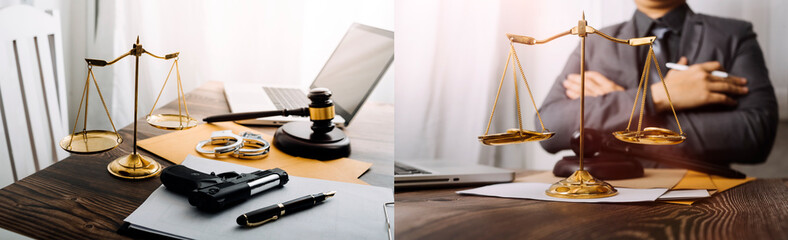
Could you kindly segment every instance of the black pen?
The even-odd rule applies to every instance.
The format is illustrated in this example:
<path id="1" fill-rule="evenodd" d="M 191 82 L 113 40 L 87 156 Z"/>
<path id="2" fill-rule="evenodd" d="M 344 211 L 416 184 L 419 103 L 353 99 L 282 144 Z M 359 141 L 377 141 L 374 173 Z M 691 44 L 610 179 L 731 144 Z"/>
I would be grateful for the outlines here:
<path id="1" fill-rule="evenodd" d="M 216 115 L 207 117 L 202 120 L 205 122 L 210 123 L 214 122 L 233 121 L 252 119 L 265 117 L 278 116 L 302 116 L 307 117 L 310 115 L 309 108 L 298 108 L 296 109 L 289 109 L 266 111 L 252 112 L 236 113 Z"/>
<path id="2" fill-rule="evenodd" d="M 313 194 L 302 197 L 282 203 L 275 204 L 270 206 L 249 212 L 242 215 L 237 218 L 237 223 L 242 226 L 252 227 L 260 225 L 270 221 L 276 220 L 286 214 L 291 214 L 306 209 L 308 209 L 321 203 L 327 199 L 335 195 L 336 191 Z"/>

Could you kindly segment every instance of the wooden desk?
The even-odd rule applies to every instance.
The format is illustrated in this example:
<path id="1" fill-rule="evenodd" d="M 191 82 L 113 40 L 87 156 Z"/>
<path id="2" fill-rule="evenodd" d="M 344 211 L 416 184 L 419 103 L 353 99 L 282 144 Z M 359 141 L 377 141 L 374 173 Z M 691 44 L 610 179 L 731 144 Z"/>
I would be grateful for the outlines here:
<path id="1" fill-rule="evenodd" d="M 130 125 L 120 130 L 125 141 L 116 149 L 101 154 L 85 155 L 73 155 L 51 166 L 0 190 L 0 227 L 38 239 L 127 239 L 116 233 L 125 218 L 133 212 L 161 183 L 158 177 L 152 179 L 131 181 L 113 177 L 107 172 L 106 165 L 116 158 L 129 153 L 132 147 L 132 126 Z M 394 105 L 376 104 L 371 103 L 364 106 L 346 131 L 352 142 L 352 151 L 351 158 L 374 163 L 370 170 L 360 178 L 373 185 L 393 188 Z M 230 112 L 223 94 L 223 85 L 218 82 L 210 82 L 186 95 L 191 115 L 198 119 L 211 115 Z M 138 139 L 144 139 L 170 132 L 151 127 L 142 118 L 138 123 Z M 143 150 L 139 150 L 142 154 L 152 157 L 166 167 L 173 164 Z M 273 134 L 275 127 L 254 128 L 268 134 Z M 163 108 L 177 111 L 177 105 L 174 101 Z"/>
<path id="2" fill-rule="evenodd" d="M 454 193 L 467 188 L 442 189 L 400 192 L 395 193 L 395 234 L 397 239 L 785 239 L 788 235 L 788 179 L 759 179 L 724 192 L 690 206 L 654 202 L 648 203 L 604 204 L 570 203 L 460 195 Z"/>

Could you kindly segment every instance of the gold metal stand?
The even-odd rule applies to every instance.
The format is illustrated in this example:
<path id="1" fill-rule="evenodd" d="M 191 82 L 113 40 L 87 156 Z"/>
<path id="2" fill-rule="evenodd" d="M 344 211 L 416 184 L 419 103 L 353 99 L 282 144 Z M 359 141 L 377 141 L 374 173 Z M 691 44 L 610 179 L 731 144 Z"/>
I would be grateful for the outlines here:
<path id="1" fill-rule="evenodd" d="M 158 175 L 162 169 L 160 164 L 154 160 L 136 153 L 136 144 L 134 153 L 116 159 L 107 165 L 107 170 L 113 175 L 120 178 L 131 179 L 142 179 L 152 177 Z"/>
<path id="2" fill-rule="evenodd" d="M 546 195 L 561 198 L 598 198 L 614 196 L 618 193 L 614 187 L 604 181 L 594 178 L 589 172 L 584 170 L 583 163 L 584 144 L 585 134 L 584 130 L 585 78 L 585 39 L 590 34 L 596 34 L 608 40 L 618 43 L 634 46 L 651 45 L 656 37 L 647 37 L 627 39 L 617 39 L 588 26 L 583 13 L 582 19 L 578 21 L 578 25 L 567 31 L 543 40 L 537 40 L 531 37 L 511 34 L 507 34 L 511 48 L 509 55 L 509 60 L 513 55 L 525 81 L 524 75 L 512 43 L 519 43 L 529 45 L 543 44 L 567 35 L 577 35 L 580 39 L 581 50 L 580 55 L 580 71 L 581 79 L 579 139 L 579 169 L 567 178 L 551 185 L 546 191 Z M 640 118 L 637 131 L 629 131 L 629 124 L 626 130 L 613 133 L 616 138 L 622 141 L 633 143 L 658 145 L 677 144 L 683 142 L 685 138 L 679 123 L 680 134 L 664 128 L 648 127 L 641 130 L 648 79 L 649 66 L 652 59 L 659 73 L 659 67 L 652 48 L 650 48 L 643 74 L 641 79 L 630 119 L 630 124 L 642 90 L 643 93 L 640 108 Z M 554 133 L 546 131 L 537 108 L 537 116 L 542 126 L 542 133 L 523 130 L 520 117 L 519 96 L 517 89 L 517 77 L 515 73 L 515 92 L 518 99 L 517 107 L 520 129 L 512 129 L 504 133 L 488 135 L 490 122 L 484 135 L 479 137 L 483 144 L 496 145 L 544 140 L 552 137 Z M 502 77 L 490 119 L 491 123 L 503 81 Z M 673 106 L 668 93 L 668 100 L 672 110 Z M 505 74 L 509 63 L 508 59 L 503 73 Z M 678 125 L 678 119 L 673 109 L 674 116 Z M 667 94 L 667 88 L 663 80 L 663 85 Z M 660 72 L 659 77 L 663 79 Z"/>
<path id="3" fill-rule="evenodd" d="M 579 130 L 580 134 L 579 145 L 579 169 L 569 177 L 552 185 L 546 190 L 546 194 L 553 197 L 570 198 L 599 198 L 613 196 L 619 192 L 611 185 L 601 180 L 596 179 L 588 172 L 583 169 L 584 141 L 585 136 L 584 127 L 584 103 L 585 71 L 584 67 L 585 63 L 585 43 L 587 35 L 586 29 L 587 23 L 583 15 L 582 19 L 578 23 L 576 34 L 581 38 L 581 51 L 580 64 L 581 86 L 581 100 Z"/>
<path id="4" fill-rule="evenodd" d="M 158 96 L 157 97 L 150 112 L 146 117 L 147 122 L 151 125 L 160 129 L 173 130 L 181 130 L 191 128 L 197 125 L 198 121 L 195 119 L 190 117 L 186 103 L 181 81 L 178 62 L 179 59 L 176 57 Z M 153 114 L 153 112 L 167 83 L 174 67 L 176 71 L 177 81 L 178 105 L 178 114 Z M 185 115 L 182 113 L 185 112 Z"/>
<path id="5" fill-rule="evenodd" d="M 99 87 L 92 70 L 92 66 L 88 60 L 88 74 L 83 91 L 73 129 L 71 134 L 61 139 L 59 143 L 60 147 L 65 150 L 72 153 L 83 154 L 99 153 L 113 149 L 119 145 L 123 140 L 115 127 L 107 108 Z M 108 118 L 113 129 L 113 132 L 102 130 L 87 130 L 88 104 L 89 92 L 91 79 L 96 88 Z M 85 109 L 83 123 L 83 127 L 81 132 L 75 132 L 81 113 L 84 102 Z"/>
<path id="6" fill-rule="evenodd" d="M 537 108 L 531 91 L 513 44 L 510 41 L 510 48 L 506 63 L 501 78 L 494 103 L 484 135 L 477 137 L 484 145 L 503 145 L 535 141 L 541 141 L 551 138 L 555 133 L 551 132 L 545 128 Z M 489 134 L 489 131 L 505 77 L 510 61 L 514 56 L 515 61 L 512 64 L 512 69 L 517 108 L 518 124 L 519 128 L 515 129 L 510 129 L 503 133 Z M 530 131 L 523 129 L 521 109 L 520 106 L 517 69 L 518 69 L 528 91 L 531 101 L 539 119 L 542 130 L 541 132 Z"/>
<path id="7" fill-rule="evenodd" d="M 586 199 L 591 198 L 598 198 L 614 196 L 618 193 L 614 187 L 604 181 L 596 179 L 587 171 L 583 170 L 582 169 L 575 172 L 567 178 L 553 184 L 546 190 L 546 194 L 553 197 L 566 198 Z"/>
<path id="8" fill-rule="evenodd" d="M 155 161 L 146 158 L 137 153 L 137 123 L 138 119 L 137 114 L 138 110 L 139 70 L 139 58 L 145 51 L 139 41 L 139 36 L 129 53 L 130 55 L 135 55 L 135 88 L 134 92 L 135 102 L 134 106 L 133 141 L 133 150 L 132 154 L 125 156 L 116 159 L 108 165 L 108 171 L 115 176 L 128 179 L 139 179 L 151 177 L 158 175 L 160 173 L 161 167 L 159 163 Z"/>
<path id="9" fill-rule="evenodd" d="M 662 76 L 656 57 L 651 46 L 650 46 L 637 92 L 626 130 L 614 132 L 613 135 L 618 139 L 625 142 L 640 144 L 657 145 L 673 145 L 681 143 L 686 139 L 678 119 L 665 83 Z M 651 62 L 653 62 L 661 82 L 665 90 L 673 114 L 680 132 L 676 133 L 668 129 L 653 127 L 647 127 L 641 130 L 647 93 L 648 79 L 648 75 L 650 68 Z M 639 97 L 642 91 L 642 94 L 638 127 L 636 131 L 630 131 L 630 128 L 635 109 L 638 104 Z"/>
<path id="10" fill-rule="evenodd" d="M 106 151 L 117 147 L 122 140 L 113 123 L 96 81 L 92 70 L 93 66 L 102 67 L 111 65 L 128 56 L 135 56 L 135 76 L 134 103 L 133 144 L 132 153 L 116 159 L 107 165 L 107 170 L 114 176 L 126 179 L 142 179 L 157 176 L 162 170 L 161 165 L 156 161 L 137 153 L 137 133 L 139 85 L 139 59 L 142 54 L 146 54 L 156 58 L 166 60 L 175 59 L 162 89 L 146 119 L 152 126 L 165 129 L 178 130 L 190 128 L 196 126 L 197 121 L 189 116 L 178 68 L 178 52 L 169 54 L 161 57 L 146 51 L 139 42 L 138 36 L 136 42 L 130 51 L 119 57 L 109 62 L 96 59 L 86 59 L 89 70 L 83 93 L 83 98 L 85 105 L 85 118 L 82 132 L 74 133 L 79 120 L 80 112 L 78 112 L 72 134 L 62 139 L 60 143 L 61 147 L 67 151 L 77 153 L 96 153 Z M 92 78 L 113 128 L 114 132 L 99 130 L 86 130 L 87 120 L 87 110 L 90 80 Z M 177 73 L 177 80 L 179 111 L 178 115 L 172 114 L 161 114 L 153 115 L 153 111 L 169 78 L 174 67 Z M 181 104 L 185 110 L 185 115 L 181 114 Z M 82 102 L 80 102 L 80 111 L 82 107 Z"/>

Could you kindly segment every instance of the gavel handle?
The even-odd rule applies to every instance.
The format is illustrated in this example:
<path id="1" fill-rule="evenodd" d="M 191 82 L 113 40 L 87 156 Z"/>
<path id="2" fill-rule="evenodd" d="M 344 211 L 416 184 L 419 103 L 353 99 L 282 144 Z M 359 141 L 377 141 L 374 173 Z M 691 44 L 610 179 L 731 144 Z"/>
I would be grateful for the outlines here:
<path id="1" fill-rule="evenodd" d="M 269 111 L 248 112 L 242 113 L 237 113 L 217 115 L 207 117 L 202 120 L 209 123 L 215 122 L 232 121 L 251 119 L 275 116 L 291 116 L 289 115 L 297 116 L 310 117 L 309 108 L 300 108 L 296 109 L 288 109 Z"/>
<path id="2" fill-rule="evenodd" d="M 741 179 L 746 178 L 746 175 L 731 168 L 691 159 L 681 155 L 671 154 L 668 155 L 663 152 L 659 154 L 651 154 L 636 147 L 628 147 L 622 144 L 616 144 L 609 142 L 603 147 L 603 151 L 605 150 L 627 154 L 643 158 L 668 165 L 720 176 L 728 178 L 734 178 Z"/>

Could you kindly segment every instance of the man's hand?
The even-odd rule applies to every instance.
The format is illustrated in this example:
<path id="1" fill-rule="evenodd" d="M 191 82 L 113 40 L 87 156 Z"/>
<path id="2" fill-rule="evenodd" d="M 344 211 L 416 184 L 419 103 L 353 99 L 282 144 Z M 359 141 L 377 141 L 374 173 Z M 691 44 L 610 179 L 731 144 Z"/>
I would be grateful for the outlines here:
<path id="1" fill-rule="evenodd" d="M 592 71 L 586 71 L 585 74 L 586 79 L 585 86 L 585 96 L 599 96 L 616 91 L 623 91 L 625 89 L 607 78 L 598 72 Z M 580 97 L 581 87 L 581 79 L 580 74 L 569 74 L 564 82 L 563 80 L 563 85 L 566 89 L 565 94 L 571 99 L 576 99 Z"/>
<path id="2" fill-rule="evenodd" d="M 689 109 L 702 106 L 719 104 L 728 105 L 736 105 L 736 101 L 730 96 L 747 94 L 749 89 L 745 86 L 748 80 L 740 77 L 731 76 L 724 78 L 710 75 L 713 70 L 722 70 L 719 62 L 713 61 L 691 65 L 686 71 L 670 70 L 665 77 L 664 81 L 668 88 L 673 105 L 678 110 L 685 109 Z M 661 111 L 670 110 L 669 102 L 663 84 L 658 82 L 651 85 L 651 96 L 657 111 Z M 687 64 L 687 57 L 682 57 L 677 64 Z"/>

